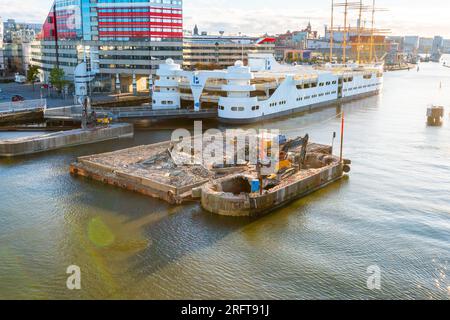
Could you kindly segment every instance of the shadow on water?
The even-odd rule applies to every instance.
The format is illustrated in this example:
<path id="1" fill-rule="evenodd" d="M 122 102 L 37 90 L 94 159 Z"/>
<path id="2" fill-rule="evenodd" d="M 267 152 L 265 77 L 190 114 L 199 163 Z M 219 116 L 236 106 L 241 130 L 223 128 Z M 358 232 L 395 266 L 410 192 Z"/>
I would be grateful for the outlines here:
<path id="1" fill-rule="evenodd" d="M 176 261 L 180 261 L 186 256 L 191 256 L 213 247 L 234 233 L 242 232 L 251 238 L 251 234 L 247 234 L 247 230 L 256 230 L 274 222 L 278 225 L 288 225 L 289 219 L 293 216 L 301 219 L 307 211 L 305 208 L 326 199 L 329 195 L 338 192 L 348 184 L 349 179 L 346 175 L 343 179 L 281 208 L 273 212 L 260 217 L 228 217 L 215 215 L 205 211 L 197 204 L 180 207 L 180 211 L 145 227 L 144 233 L 153 240 L 151 245 L 133 259 L 131 272 L 147 277 L 172 264 Z"/>

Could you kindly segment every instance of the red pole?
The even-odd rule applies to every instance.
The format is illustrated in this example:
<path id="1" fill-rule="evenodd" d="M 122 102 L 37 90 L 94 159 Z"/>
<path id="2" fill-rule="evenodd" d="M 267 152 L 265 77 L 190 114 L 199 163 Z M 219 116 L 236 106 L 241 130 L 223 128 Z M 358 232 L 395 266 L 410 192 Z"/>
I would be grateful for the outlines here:
<path id="1" fill-rule="evenodd" d="M 342 163 L 343 159 L 343 152 L 344 134 L 344 128 L 345 120 L 344 111 L 342 111 L 341 126 L 341 141 L 340 156 L 340 160 Z"/>

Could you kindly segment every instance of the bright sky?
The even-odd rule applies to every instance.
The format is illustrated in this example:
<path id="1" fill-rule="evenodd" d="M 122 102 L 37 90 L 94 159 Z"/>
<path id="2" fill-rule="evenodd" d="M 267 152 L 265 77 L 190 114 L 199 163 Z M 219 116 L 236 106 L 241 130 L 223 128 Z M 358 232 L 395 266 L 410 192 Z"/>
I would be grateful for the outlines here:
<path id="1" fill-rule="evenodd" d="M 331 0 L 184 0 L 185 29 L 192 29 L 196 22 L 200 29 L 214 33 L 223 30 L 227 33 L 235 33 L 242 32 L 248 34 L 279 33 L 289 30 L 296 30 L 305 26 L 310 19 L 314 29 L 322 33 L 325 24 L 329 23 Z M 377 27 L 391 29 L 393 35 L 414 35 L 429 36 L 440 35 L 450 38 L 450 0 L 377 0 L 377 6 L 390 9 L 389 12 L 378 13 Z M 53 0 L 0 0 L 0 15 L 3 19 L 14 18 L 19 21 L 40 23 L 44 21 Z M 365 0 L 365 4 L 370 4 L 373 0 Z M 337 24 L 343 24 L 341 19 Z"/>

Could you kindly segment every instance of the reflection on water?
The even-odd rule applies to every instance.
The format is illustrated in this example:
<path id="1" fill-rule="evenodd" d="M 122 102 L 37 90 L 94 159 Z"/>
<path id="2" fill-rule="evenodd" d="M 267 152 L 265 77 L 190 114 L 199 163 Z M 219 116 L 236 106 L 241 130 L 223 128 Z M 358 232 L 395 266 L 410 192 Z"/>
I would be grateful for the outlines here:
<path id="1" fill-rule="evenodd" d="M 171 130 L 139 131 L 134 139 L 78 147 L 15 159 L 0 159 L 0 298 L 158 298 L 328 298 L 401 298 L 448 299 L 450 295 L 448 273 L 450 254 L 450 208 L 448 202 L 450 186 L 450 70 L 434 64 L 423 64 L 420 72 L 408 71 L 386 74 L 384 93 L 379 96 L 294 117 L 271 121 L 254 127 L 278 128 L 292 136 L 309 132 L 313 141 L 330 143 L 333 131 L 339 132 L 340 119 L 336 115 L 343 109 L 347 116 L 345 156 L 353 161 L 350 177 L 260 219 L 240 219 L 214 216 L 205 212 L 196 204 L 174 207 L 160 201 L 91 181 L 70 177 L 67 166 L 79 156 L 167 140 Z M 442 128 L 428 128 L 425 123 L 426 107 L 430 102 L 447 106 L 445 124 Z M 82 291 L 66 290 L 66 268 L 73 264 L 81 266 Z M 382 291 L 367 290 L 367 267 L 377 264 L 382 270 Z"/>

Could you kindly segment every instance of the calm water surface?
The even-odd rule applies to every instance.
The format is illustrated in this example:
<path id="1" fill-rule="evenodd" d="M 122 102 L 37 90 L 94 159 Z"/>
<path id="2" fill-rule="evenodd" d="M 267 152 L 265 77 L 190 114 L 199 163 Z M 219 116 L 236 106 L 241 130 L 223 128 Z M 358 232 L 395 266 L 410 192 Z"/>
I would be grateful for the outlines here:
<path id="1" fill-rule="evenodd" d="M 140 131 L 134 139 L 73 148 L 10 160 L 0 160 L 0 298 L 63 299 L 88 298 L 136 298 L 289 299 L 344 299 L 399 298 L 450 299 L 450 69 L 434 64 L 423 64 L 420 71 L 386 73 L 384 93 L 380 96 L 342 105 L 347 115 L 345 154 L 353 163 L 350 177 L 261 219 L 236 219 L 209 215 L 196 204 L 174 207 L 150 198 L 93 182 L 71 177 L 68 172 L 69 164 L 80 156 L 162 141 L 170 137 L 170 130 Z M 280 128 L 290 135 L 309 133 L 315 142 L 331 143 L 332 131 L 338 131 L 340 119 L 334 117 L 342 108 L 337 106 L 302 116 L 273 121 L 260 127 Z M 447 106 L 445 125 L 439 128 L 428 128 L 425 123 L 426 107 L 431 103 Z M 66 267 L 73 264 L 80 266 L 82 273 L 82 291 L 73 292 L 66 289 Z M 367 290 L 367 267 L 378 265 L 382 271 L 381 291 Z M 11 137 L 9 133 L 0 133 L 0 138 Z"/>

